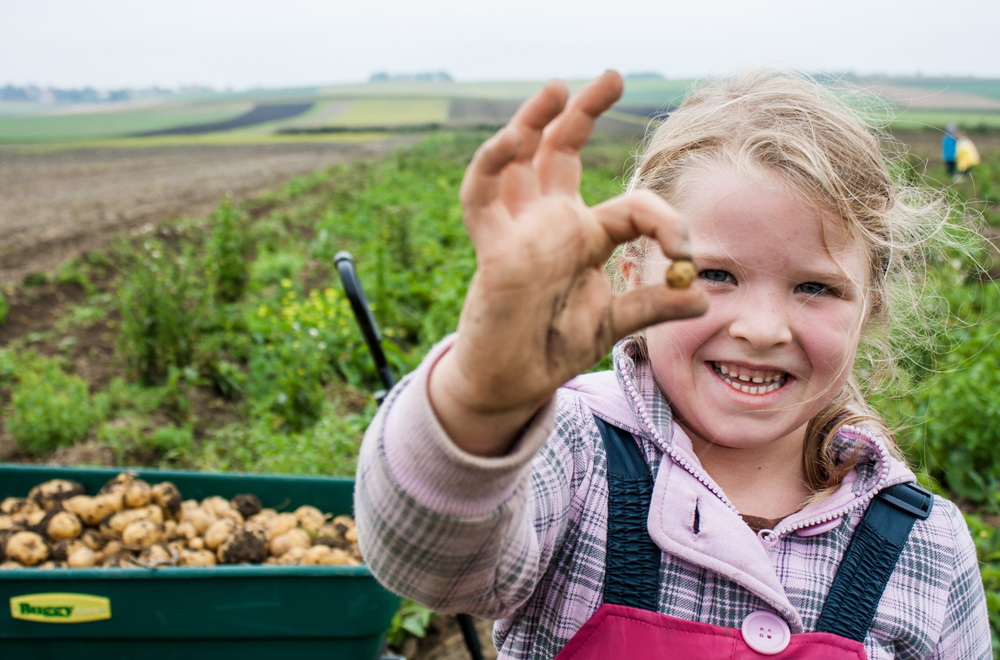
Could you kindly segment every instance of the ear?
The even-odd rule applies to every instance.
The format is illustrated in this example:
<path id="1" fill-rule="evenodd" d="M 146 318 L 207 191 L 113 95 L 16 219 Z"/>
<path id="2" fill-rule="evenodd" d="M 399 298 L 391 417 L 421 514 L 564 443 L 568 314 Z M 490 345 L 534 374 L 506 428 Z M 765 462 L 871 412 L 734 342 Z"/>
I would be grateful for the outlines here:
<path id="1" fill-rule="evenodd" d="M 626 291 L 631 291 L 638 288 L 641 284 L 641 267 L 632 259 L 624 256 L 619 261 L 618 266 L 626 287 Z"/>

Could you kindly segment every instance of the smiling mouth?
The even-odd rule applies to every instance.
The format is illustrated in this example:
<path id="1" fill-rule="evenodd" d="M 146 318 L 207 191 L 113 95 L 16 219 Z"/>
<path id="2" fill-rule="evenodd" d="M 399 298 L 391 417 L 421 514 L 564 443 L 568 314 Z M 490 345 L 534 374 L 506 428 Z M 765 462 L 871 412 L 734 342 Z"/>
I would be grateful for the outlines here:
<path id="1" fill-rule="evenodd" d="M 719 378 L 736 390 L 753 395 L 766 394 L 778 390 L 787 383 L 788 377 L 787 372 L 750 369 L 720 362 L 710 362 L 712 369 Z"/>

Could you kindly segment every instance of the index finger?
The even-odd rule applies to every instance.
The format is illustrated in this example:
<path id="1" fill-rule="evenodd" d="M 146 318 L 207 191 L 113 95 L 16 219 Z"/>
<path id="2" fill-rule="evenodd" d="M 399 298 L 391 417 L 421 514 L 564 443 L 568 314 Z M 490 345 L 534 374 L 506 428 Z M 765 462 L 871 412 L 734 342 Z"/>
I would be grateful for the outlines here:
<path id="1" fill-rule="evenodd" d="M 609 70 L 583 87 L 578 93 L 571 98 L 565 109 L 545 130 L 534 161 L 543 193 L 554 192 L 572 194 L 578 192 L 582 170 L 579 155 L 589 139 L 598 118 L 620 98 L 624 83 L 618 72 Z"/>

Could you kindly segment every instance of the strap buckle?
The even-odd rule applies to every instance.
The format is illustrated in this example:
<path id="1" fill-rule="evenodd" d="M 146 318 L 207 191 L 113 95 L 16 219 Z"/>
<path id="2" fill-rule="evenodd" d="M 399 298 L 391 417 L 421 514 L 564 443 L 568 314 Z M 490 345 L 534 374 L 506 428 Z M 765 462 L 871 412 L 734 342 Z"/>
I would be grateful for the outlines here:
<path id="1" fill-rule="evenodd" d="M 924 521 L 929 517 L 933 504 L 933 496 L 929 491 L 914 483 L 902 483 L 884 489 L 875 496 L 893 507 Z"/>

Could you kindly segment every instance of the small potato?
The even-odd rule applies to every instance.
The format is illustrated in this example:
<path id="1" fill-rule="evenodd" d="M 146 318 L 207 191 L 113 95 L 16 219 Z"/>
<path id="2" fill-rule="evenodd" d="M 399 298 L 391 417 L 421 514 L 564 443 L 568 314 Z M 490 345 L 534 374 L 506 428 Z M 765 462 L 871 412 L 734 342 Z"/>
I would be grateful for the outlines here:
<path id="1" fill-rule="evenodd" d="M 98 525 L 105 517 L 123 508 L 123 501 L 121 497 L 114 494 L 106 494 L 93 497 L 80 495 L 69 498 L 63 502 L 63 508 L 67 511 L 77 514 L 85 525 L 93 527 Z"/>
<path id="2" fill-rule="evenodd" d="M 57 503 L 74 496 L 84 494 L 85 490 L 83 486 L 77 482 L 60 479 L 54 479 L 35 486 L 29 491 L 28 498 L 34 501 L 41 507 L 46 510 L 52 509 Z"/>
<path id="3" fill-rule="evenodd" d="M 269 541 L 274 538 L 294 529 L 298 526 L 298 521 L 294 515 L 290 513 L 281 513 L 266 522 L 265 526 L 267 537 Z"/>
<path id="4" fill-rule="evenodd" d="M 333 548 L 323 545 L 319 545 L 311 547 L 307 550 L 301 562 L 304 565 L 359 565 L 360 563 L 353 559 L 348 553 L 341 549 L 337 548 Z"/>
<path id="5" fill-rule="evenodd" d="M 0 570 L 14 569 L 25 568 L 21 564 L 15 561 L 11 560 L 7 560 L 0 564 Z"/>
<path id="6" fill-rule="evenodd" d="M 42 525 L 43 522 L 47 522 L 46 518 L 50 515 L 44 510 L 40 509 L 24 515 L 24 523 L 30 527 L 36 527 Z"/>
<path id="7" fill-rule="evenodd" d="M 197 529 L 191 521 L 183 521 L 176 524 L 176 529 L 174 533 L 175 537 L 180 538 L 188 539 L 188 540 L 198 536 Z"/>
<path id="8" fill-rule="evenodd" d="M 277 559 L 276 563 L 284 565 L 301 564 L 307 553 L 306 547 L 296 546 L 291 548 L 280 556 Z"/>
<path id="9" fill-rule="evenodd" d="M 137 475 L 132 472 L 122 472 L 104 484 L 98 492 L 98 495 L 114 492 L 124 492 L 124 489 L 136 479 Z"/>
<path id="10" fill-rule="evenodd" d="M 77 539 L 64 540 L 50 544 L 50 558 L 56 561 L 66 561 L 71 554 L 77 549 L 87 547 L 84 543 Z"/>
<path id="11" fill-rule="evenodd" d="M 69 539 L 75 539 L 80 536 L 83 530 L 83 526 L 80 519 L 76 514 L 66 511 L 59 511 L 49 519 L 46 528 L 46 533 L 50 540 L 56 542 Z"/>
<path id="12" fill-rule="evenodd" d="M 138 545 L 144 548 L 163 540 L 163 528 L 162 524 L 146 519 L 131 522 L 122 533 L 122 539 L 124 544 L 130 546 Z"/>
<path id="13" fill-rule="evenodd" d="M 14 529 L 19 525 L 14 520 L 12 516 L 7 514 L 0 514 L 0 530 Z"/>
<path id="14" fill-rule="evenodd" d="M 167 520 L 163 522 L 164 526 L 164 532 L 165 538 L 171 539 L 175 537 L 178 524 L 175 520 Z"/>
<path id="15" fill-rule="evenodd" d="M 236 522 L 228 518 L 216 521 L 205 533 L 204 540 L 206 548 L 213 550 L 217 549 L 221 544 L 236 528 Z"/>
<path id="16" fill-rule="evenodd" d="M 326 523 L 327 517 L 317 508 L 310 506 L 301 506 L 294 513 L 301 527 L 314 534 Z"/>
<path id="17" fill-rule="evenodd" d="M 98 561 L 103 562 L 105 558 L 122 553 L 124 549 L 121 542 L 117 540 L 111 540 L 106 543 L 100 552 Z"/>
<path id="18" fill-rule="evenodd" d="M 341 524 L 347 527 L 355 527 L 356 524 L 353 518 L 347 515 L 338 515 L 329 522 L 334 525 Z"/>
<path id="19" fill-rule="evenodd" d="M 352 543 L 357 543 L 358 538 L 357 531 L 356 527 L 352 527 L 345 532 L 344 537 L 346 540 Z"/>
<path id="20" fill-rule="evenodd" d="M 110 531 L 121 534 L 128 525 L 138 520 L 151 520 L 158 523 L 163 523 L 164 518 L 162 509 L 158 506 L 154 504 L 142 508 L 122 510 L 115 513 L 109 518 L 101 524 L 102 531 Z"/>
<path id="21" fill-rule="evenodd" d="M 196 536 L 188 540 L 188 547 L 194 549 L 200 550 L 205 548 L 205 542 L 203 537 Z"/>
<path id="22" fill-rule="evenodd" d="M 263 508 L 256 514 L 247 519 L 250 521 L 264 525 L 270 520 L 278 516 L 279 515 L 275 509 L 271 508 Z"/>
<path id="23" fill-rule="evenodd" d="M 85 546 L 77 548 L 67 556 L 66 562 L 70 567 L 77 568 L 86 568 L 95 566 L 97 562 L 97 557 L 93 550 Z"/>
<path id="24" fill-rule="evenodd" d="M 171 482 L 165 481 L 152 486 L 151 491 L 153 502 L 159 506 L 171 517 L 176 518 L 181 510 L 182 504 L 181 494 L 175 485 Z"/>
<path id="25" fill-rule="evenodd" d="M 232 533 L 217 549 L 217 555 L 220 561 L 227 564 L 246 563 L 260 563 L 266 559 L 268 550 L 267 543 L 264 533 L 259 531 L 256 532 L 241 528 Z"/>
<path id="26" fill-rule="evenodd" d="M 33 501 L 27 498 L 8 497 L 4 499 L 0 506 L 0 513 L 10 515 L 21 514 L 26 515 L 35 511 L 39 510 L 40 507 Z"/>
<path id="27" fill-rule="evenodd" d="M 182 510 L 180 522 L 190 522 L 195 528 L 198 535 L 203 535 L 207 530 L 218 518 L 202 509 L 196 509 L 192 510 Z"/>
<path id="28" fill-rule="evenodd" d="M 125 505 L 132 509 L 144 507 L 150 504 L 153 499 L 152 488 L 148 483 L 140 479 L 135 479 L 125 487 L 124 495 Z"/>
<path id="29" fill-rule="evenodd" d="M 151 568 L 162 565 L 173 564 L 175 561 L 175 555 L 165 546 L 161 544 L 154 544 L 142 551 L 138 558 L 139 563 Z"/>
<path id="30" fill-rule="evenodd" d="M 49 550 L 43 538 L 34 532 L 22 531 L 14 534 L 6 541 L 5 553 L 8 558 L 16 561 L 25 566 L 36 566 L 49 558 Z"/>
<path id="31" fill-rule="evenodd" d="M 230 505 L 229 501 L 217 496 L 213 496 L 203 500 L 200 508 L 208 512 L 219 519 L 231 519 L 240 524 L 244 522 L 241 514 Z"/>
<path id="32" fill-rule="evenodd" d="M 303 529 L 296 528 L 288 531 L 271 539 L 269 543 L 269 548 L 272 555 L 280 556 L 293 547 L 309 547 L 312 543 L 310 535 Z"/>
<path id="33" fill-rule="evenodd" d="M 666 273 L 666 280 L 667 284 L 670 288 L 681 289 L 686 289 L 690 287 L 698 277 L 698 270 L 692 261 L 685 259 L 675 259 L 669 266 Z"/>
<path id="34" fill-rule="evenodd" d="M 215 554 L 208 550 L 188 549 L 180 551 L 177 564 L 179 566 L 213 566 L 217 564 Z"/>
<path id="35" fill-rule="evenodd" d="M 96 530 L 88 529 L 83 532 L 79 540 L 92 550 L 96 551 L 101 549 L 105 545 L 106 541 Z"/>
<path id="36" fill-rule="evenodd" d="M 255 495 L 249 494 L 238 494 L 229 502 L 232 508 L 240 512 L 244 519 L 248 519 L 257 514 L 262 510 L 262 505 L 260 501 Z"/>

